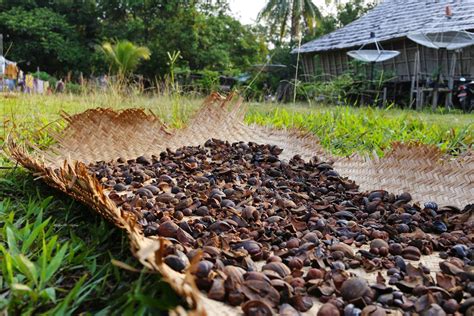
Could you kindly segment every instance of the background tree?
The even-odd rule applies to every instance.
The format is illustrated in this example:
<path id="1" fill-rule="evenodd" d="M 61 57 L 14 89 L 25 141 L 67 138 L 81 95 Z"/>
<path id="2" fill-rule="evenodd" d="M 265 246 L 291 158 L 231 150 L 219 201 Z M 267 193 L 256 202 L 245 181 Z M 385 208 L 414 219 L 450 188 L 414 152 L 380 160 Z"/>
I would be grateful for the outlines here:
<path id="1" fill-rule="evenodd" d="M 104 43 L 101 47 L 101 49 L 104 53 L 108 61 L 110 62 L 111 68 L 114 71 L 122 78 L 129 76 L 138 66 L 141 61 L 150 59 L 150 50 L 146 47 L 136 45 L 126 40 L 118 41 L 113 44 L 109 42 Z"/>
<path id="2" fill-rule="evenodd" d="M 294 42 L 302 33 L 302 25 L 307 29 L 304 30 L 311 34 L 316 29 L 317 22 L 321 20 L 322 16 L 321 12 L 312 0 L 269 0 L 265 6 L 259 14 L 258 19 L 260 21 L 264 20 L 269 23 L 271 32 L 274 33 L 278 32 L 279 36 L 279 41 L 282 42 L 287 33 L 288 27 L 290 27 L 290 42 Z"/>
<path id="3" fill-rule="evenodd" d="M 16 7 L 5 11 L 0 12 L 0 29 L 6 38 L 4 47 L 11 47 L 8 57 L 20 63 L 21 67 L 31 71 L 35 71 L 37 66 L 46 71 L 54 69 L 60 70 L 63 74 L 71 70 L 87 68 L 89 56 L 87 49 L 82 44 L 80 38 L 75 31 L 74 27 L 69 24 L 64 16 L 55 12 L 47 8 L 35 8 L 28 10 L 20 7 Z"/>

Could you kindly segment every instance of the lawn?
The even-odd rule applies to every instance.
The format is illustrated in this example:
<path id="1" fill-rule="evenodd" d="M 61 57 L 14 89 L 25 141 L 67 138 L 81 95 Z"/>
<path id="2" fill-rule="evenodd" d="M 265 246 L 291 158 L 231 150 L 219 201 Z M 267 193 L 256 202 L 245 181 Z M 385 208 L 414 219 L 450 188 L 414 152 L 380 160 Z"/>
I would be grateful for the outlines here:
<path id="1" fill-rule="evenodd" d="M 19 314 L 76 314 L 82 312 L 99 315 L 114 314 L 138 315 L 162 313 L 179 302 L 168 286 L 160 281 L 158 276 L 141 271 L 140 265 L 132 258 L 125 234 L 80 204 L 34 180 L 33 176 L 0 157 L 0 279 L 0 313 Z M 394 141 L 410 142 L 415 141 L 435 145 L 447 153 L 460 154 L 472 147 L 474 115 L 404 111 L 406 110 L 318 106 L 302 104 L 279 106 L 271 104 L 256 104 L 250 103 L 246 118 L 246 122 L 275 126 L 279 128 L 295 127 L 314 132 L 326 149 L 337 155 L 346 155 L 356 152 L 375 152 L 380 155 Z M 138 95 L 123 97 L 98 93 L 85 96 L 23 96 L 1 99 L 0 104 L 2 131 L 1 137 L 5 137 L 10 127 L 14 125 L 26 134 L 59 118 L 59 112 L 77 113 L 97 106 L 118 108 L 139 107 L 150 109 L 162 117 L 164 121 L 173 126 L 182 126 L 203 100 L 198 98 L 170 97 L 146 97 Z"/>

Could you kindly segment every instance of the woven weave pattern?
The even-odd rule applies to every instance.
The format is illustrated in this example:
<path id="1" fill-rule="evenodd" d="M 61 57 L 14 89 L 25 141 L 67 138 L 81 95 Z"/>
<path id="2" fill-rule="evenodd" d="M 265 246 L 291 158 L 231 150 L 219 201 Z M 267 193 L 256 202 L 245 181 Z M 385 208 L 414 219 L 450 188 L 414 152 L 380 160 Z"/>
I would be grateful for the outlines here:
<path id="1" fill-rule="evenodd" d="M 91 162 L 112 160 L 121 157 L 126 159 L 144 155 L 158 154 L 166 148 L 175 149 L 182 146 L 201 145 L 210 137 L 230 141 L 241 141 L 274 144 L 284 149 L 282 157 L 286 159 L 298 154 L 307 159 L 316 155 L 322 160 L 333 161 L 339 173 L 356 181 L 363 190 L 385 189 L 394 192 L 409 191 L 417 201 L 435 200 L 443 204 L 462 206 L 473 202 L 474 190 L 474 158 L 471 152 L 462 158 L 449 159 L 434 148 L 418 145 L 408 146 L 397 144 L 381 159 L 370 159 L 357 155 L 346 158 L 333 157 L 322 149 L 313 135 L 292 130 L 277 130 L 256 126 L 248 126 L 243 123 L 244 110 L 241 106 L 241 100 L 234 100 L 214 94 L 207 100 L 206 104 L 191 120 L 186 128 L 179 130 L 171 130 L 156 117 L 141 110 L 131 109 L 118 112 L 108 109 L 94 109 L 74 116 L 62 115 L 68 126 L 59 134 L 53 134 L 56 143 L 44 151 L 15 142 L 14 137 L 9 137 L 7 143 L 7 154 L 28 169 L 39 174 L 45 182 L 89 206 L 120 228 L 126 230 L 131 242 L 132 253 L 147 268 L 158 271 L 177 293 L 186 299 L 192 310 L 189 315 L 206 315 L 206 310 L 212 309 L 222 315 L 235 315 L 236 309 L 203 297 L 197 289 L 189 270 L 185 275 L 175 272 L 162 262 L 161 246 L 169 241 L 156 237 L 144 237 L 134 215 L 118 209 L 96 179 L 88 173 L 86 165 Z M 424 257 L 427 266 L 436 265 L 436 259 Z"/>
<path id="2" fill-rule="evenodd" d="M 358 183 L 362 190 L 384 189 L 394 193 L 411 192 L 415 200 L 422 202 L 434 200 L 442 204 L 449 204 L 461 207 L 473 202 L 474 190 L 474 158 L 471 154 L 461 158 L 448 160 L 435 148 L 427 146 L 394 144 L 393 149 L 385 155 L 383 159 L 371 159 L 358 155 L 346 158 L 334 157 L 323 150 L 314 136 L 297 131 L 277 130 L 259 126 L 248 126 L 243 123 L 243 110 L 238 99 L 232 106 L 230 97 L 226 99 L 213 94 L 207 102 L 215 105 L 203 107 L 190 122 L 186 129 L 171 131 L 155 116 L 136 109 L 132 109 L 116 112 L 109 109 L 96 109 L 72 116 L 63 115 L 69 125 L 62 135 L 55 135 L 58 143 L 43 154 L 48 165 L 61 166 L 65 159 L 89 163 L 99 161 L 109 161 L 119 157 L 132 158 L 145 154 L 157 154 L 167 148 L 174 149 L 186 145 L 193 146 L 202 145 L 208 138 L 216 138 L 232 142 L 239 141 L 274 144 L 284 149 L 282 157 L 288 159 L 297 153 L 306 159 L 317 156 L 322 160 L 334 161 L 336 170 L 343 176 L 348 177 Z"/>

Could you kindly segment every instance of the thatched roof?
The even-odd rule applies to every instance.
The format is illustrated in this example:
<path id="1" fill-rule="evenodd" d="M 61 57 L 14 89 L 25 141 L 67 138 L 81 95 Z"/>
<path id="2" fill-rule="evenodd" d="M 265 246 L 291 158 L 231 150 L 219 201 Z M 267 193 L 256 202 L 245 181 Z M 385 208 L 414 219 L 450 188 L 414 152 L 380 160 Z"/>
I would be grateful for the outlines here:
<path id="1" fill-rule="evenodd" d="M 376 37 L 380 42 L 405 37 L 409 34 L 421 30 L 435 29 L 439 31 L 440 22 L 444 31 L 449 31 L 470 30 L 474 29 L 474 0 L 385 0 L 380 4 L 359 19 L 344 27 L 322 37 L 304 44 L 299 50 L 302 53 L 335 50 L 356 47 L 373 41 L 370 37 L 370 32 L 375 32 Z M 445 16 L 445 7 L 449 4 L 452 10 L 452 18 L 448 20 Z M 297 53 L 298 49 L 294 49 L 292 53 Z"/>

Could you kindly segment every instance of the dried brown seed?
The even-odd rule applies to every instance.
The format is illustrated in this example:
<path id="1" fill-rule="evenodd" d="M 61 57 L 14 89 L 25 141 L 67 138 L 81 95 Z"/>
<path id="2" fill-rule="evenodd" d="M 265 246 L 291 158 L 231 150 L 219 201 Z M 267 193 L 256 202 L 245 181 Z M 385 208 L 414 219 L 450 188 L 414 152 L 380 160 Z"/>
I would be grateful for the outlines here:
<path id="1" fill-rule="evenodd" d="M 339 251 L 343 252 L 345 256 L 349 258 L 353 258 L 354 256 L 354 252 L 352 248 L 348 245 L 344 243 L 339 243 L 332 245 L 330 249 L 332 250 L 330 251 Z"/>
<path id="2" fill-rule="evenodd" d="M 127 189 L 127 186 L 121 183 L 118 183 L 114 185 L 113 188 L 115 191 L 119 192 L 123 191 Z"/>
<path id="3" fill-rule="evenodd" d="M 403 247 L 398 243 L 393 243 L 389 245 L 389 250 L 390 254 L 395 255 L 401 255 L 403 250 Z"/>
<path id="4" fill-rule="evenodd" d="M 326 303 L 322 305 L 318 311 L 317 316 L 340 316 L 340 312 L 338 308 L 334 305 L 330 303 Z"/>
<path id="5" fill-rule="evenodd" d="M 268 270 L 275 272 L 281 277 L 283 278 L 291 274 L 291 270 L 284 264 L 280 262 L 270 262 L 262 267 L 262 269 L 263 271 Z"/>
<path id="6" fill-rule="evenodd" d="M 178 220 L 182 220 L 184 217 L 184 216 L 183 212 L 179 211 L 175 211 L 177 212 L 174 212 L 173 217 Z"/>
<path id="7" fill-rule="evenodd" d="M 408 246 L 402 250 L 402 257 L 409 260 L 413 260 L 416 261 L 420 259 L 421 255 L 421 253 L 419 249 L 413 246 Z"/>
<path id="8" fill-rule="evenodd" d="M 249 316 L 270 316 L 273 314 L 270 306 L 264 302 L 259 300 L 250 300 L 243 304 L 241 307 L 244 313 L 244 315 Z"/>
<path id="9" fill-rule="evenodd" d="M 260 299 L 264 300 L 273 306 L 277 306 L 280 301 L 280 295 L 278 291 L 269 283 L 265 281 L 255 280 L 246 280 L 243 284 L 242 291 L 247 298 L 251 300 L 256 300 Z"/>
<path id="10" fill-rule="evenodd" d="M 371 241 L 370 246 L 371 249 L 379 249 L 383 247 L 388 249 L 389 247 L 388 243 L 385 240 L 381 239 L 375 239 Z"/>
<path id="11" fill-rule="evenodd" d="M 214 264 L 212 262 L 205 260 L 198 262 L 195 273 L 198 278 L 207 278 Z"/>
<path id="12" fill-rule="evenodd" d="M 165 237 L 176 238 L 178 229 L 180 227 L 170 220 L 169 220 L 160 224 L 158 228 L 158 234 L 161 236 Z"/>
<path id="13" fill-rule="evenodd" d="M 306 275 L 306 280 L 321 279 L 324 277 L 324 273 L 322 270 L 314 268 L 310 268 L 312 269 L 309 269 Z"/>
<path id="14" fill-rule="evenodd" d="M 210 289 L 208 293 L 208 297 L 215 300 L 222 301 L 224 300 L 226 292 L 224 286 L 224 280 L 220 278 L 215 278 L 212 283 L 211 289 Z"/>
<path id="15" fill-rule="evenodd" d="M 141 188 L 136 191 L 136 193 L 137 195 L 142 196 L 146 196 L 148 198 L 153 198 L 153 193 L 149 190 L 145 188 Z"/>
<path id="16" fill-rule="evenodd" d="M 350 302 L 361 298 L 369 293 L 370 289 L 366 280 L 358 277 L 354 277 L 346 280 L 342 285 L 340 292 L 344 300 Z"/>
<path id="17" fill-rule="evenodd" d="M 159 193 L 159 189 L 156 186 L 152 185 L 151 185 L 144 186 L 144 189 L 146 189 L 153 193 L 155 195 Z"/>
<path id="18" fill-rule="evenodd" d="M 300 295 L 294 295 L 290 300 L 290 302 L 295 308 L 296 309 L 301 312 L 305 312 L 311 309 L 313 305 L 313 302 L 311 298 L 312 297 Z"/>
<path id="19" fill-rule="evenodd" d="M 180 256 L 174 255 L 168 255 L 164 260 L 164 261 L 168 266 L 174 270 L 179 272 L 183 271 L 186 267 L 186 261 L 181 258 Z"/>
<path id="20" fill-rule="evenodd" d="M 174 199 L 174 195 L 170 193 L 161 193 L 163 194 L 159 194 L 155 199 L 157 202 L 168 203 L 172 202 Z"/>

